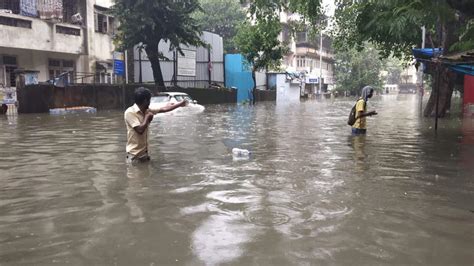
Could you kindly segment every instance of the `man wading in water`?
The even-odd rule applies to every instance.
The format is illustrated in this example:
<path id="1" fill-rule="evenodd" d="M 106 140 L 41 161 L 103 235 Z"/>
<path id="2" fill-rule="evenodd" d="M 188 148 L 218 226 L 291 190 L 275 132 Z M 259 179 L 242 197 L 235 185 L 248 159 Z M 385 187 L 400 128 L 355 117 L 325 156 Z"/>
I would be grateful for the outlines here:
<path id="1" fill-rule="evenodd" d="M 141 87 L 136 89 L 134 94 L 135 104 L 127 109 L 124 114 L 124 117 L 127 129 L 127 141 L 126 150 L 127 154 L 126 158 L 128 163 L 145 162 L 150 160 L 148 153 L 148 129 L 149 125 L 153 119 L 154 114 L 168 112 L 186 105 L 188 102 L 184 100 L 176 104 L 170 104 L 164 107 L 157 109 L 149 109 L 150 101 L 152 95 L 151 91 L 143 87 Z"/>
<path id="2" fill-rule="evenodd" d="M 366 117 L 368 116 L 377 115 L 377 111 L 373 111 L 367 112 L 367 100 L 373 96 L 374 89 L 373 88 L 369 86 L 365 86 L 362 90 L 362 94 L 358 101 L 357 100 L 355 111 L 356 111 L 355 116 L 356 120 L 353 126 L 352 127 L 352 134 L 356 135 L 365 134 L 366 134 Z"/>

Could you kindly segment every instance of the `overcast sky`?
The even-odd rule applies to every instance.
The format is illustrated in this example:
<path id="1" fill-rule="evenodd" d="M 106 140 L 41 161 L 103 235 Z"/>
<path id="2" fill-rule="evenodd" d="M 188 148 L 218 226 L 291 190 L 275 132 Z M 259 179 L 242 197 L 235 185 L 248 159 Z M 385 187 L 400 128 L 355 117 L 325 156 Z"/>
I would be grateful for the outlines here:
<path id="1" fill-rule="evenodd" d="M 323 0 L 322 2 L 326 12 L 326 15 L 331 16 L 335 15 L 334 14 L 335 7 L 334 0 Z"/>

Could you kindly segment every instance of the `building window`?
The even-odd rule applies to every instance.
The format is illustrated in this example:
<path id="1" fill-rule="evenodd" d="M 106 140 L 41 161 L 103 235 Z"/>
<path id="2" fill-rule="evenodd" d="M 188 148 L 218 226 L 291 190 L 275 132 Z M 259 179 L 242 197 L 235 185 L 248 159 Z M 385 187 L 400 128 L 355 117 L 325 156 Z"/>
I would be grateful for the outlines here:
<path id="1" fill-rule="evenodd" d="M 16 77 L 15 70 L 18 68 L 17 63 L 17 58 L 14 56 L 4 55 L 0 57 L 0 71 L 2 72 L 0 76 L 3 77 L 0 81 L 4 87 L 15 87 L 16 85 Z"/>
<path id="2" fill-rule="evenodd" d="M 109 22 L 108 23 L 109 29 L 109 33 L 114 34 L 115 34 L 115 21 L 114 17 L 108 17 Z"/>
<path id="3" fill-rule="evenodd" d="M 17 68 L 17 66 L 5 66 L 7 80 L 7 85 L 9 85 L 11 87 L 16 87 L 16 76 L 15 71 Z"/>
<path id="4" fill-rule="evenodd" d="M 283 24 L 282 27 L 282 42 L 289 42 L 290 40 L 291 35 L 290 34 L 290 30 L 288 25 L 287 24 Z"/>
<path id="5" fill-rule="evenodd" d="M 15 56 L 11 56 L 5 55 L 3 57 L 3 64 L 5 65 L 9 65 L 16 66 L 17 64 L 17 60 Z"/>
<path id="6" fill-rule="evenodd" d="M 65 60 L 53 59 L 49 59 L 48 65 L 49 73 L 49 79 L 52 80 L 57 77 L 66 72 L 70 73 L 69 77 L 68 75 L 69 82 L 72 82 L 73 78 L 72 74 L 74 73 L 74 69 L 75 63 L 73 60 Z"/>
<path id="7" fill-rule="evenodd" d="M 298 43 L 303 42 L 307 42 L 307 33 L 305 32 L 297 32 L 296 34 L 296 38 Z"/>
<path id="8" fill-rule="evenodd" d="M 109 32 L 107 31 L 108 25 L 107 20 L 107 16 L 104 15 L 99 13 L 95 13 L 96 22 L 95 29 L 96 32 L 105 33 Z"/>
<path id="9" fill-rule="evenodd" d="M 114 34 L 115 32 L 115 21 L 114 17 L 106 15 L 107 9 L 98 7 L 96 5 L 96 10 L 94 14 L 95 20 L 95 31 L 98 32 L 106 34 Z"/>
<path id="10" fill-rule="evenodd" d="M 78 13 L 78 7 L 77 0 L 63 0 L 63 21 L 69 23 L 73 23 L 72 18 L 72 16 Z"/>
<path id="11" fill-rule="evenodd" d="M 56 25 L 56 33 L 58 33 L 70 35 L 80 36 L 80 29 L 67 27 L 63 26 Z"/>
<path id="12" fill-rule="evenodd" d="M 9 10 L 14 14 L 19 14 L 20 12 L 20 0 L 0 0 L 0 9 Z"/>
<path id="13" fill-rule="evenodd" d="M 0 16 L 0 25 L 3 25 L 15 27 L 29 28 L 30 29 L 32 28 L 31 23 L 31 21 L 27 20 L 20 19 L 16 18 L 4 17 Z"/>

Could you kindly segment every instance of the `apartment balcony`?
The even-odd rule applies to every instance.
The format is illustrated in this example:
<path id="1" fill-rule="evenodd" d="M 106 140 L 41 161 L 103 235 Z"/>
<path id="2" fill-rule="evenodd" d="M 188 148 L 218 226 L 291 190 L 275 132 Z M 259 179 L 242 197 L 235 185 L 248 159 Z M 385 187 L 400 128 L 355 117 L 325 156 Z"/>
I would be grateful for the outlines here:
<path id="1" fill-rule="evenodd" d="M 296 46 L 296 50 L 295 55 L 300 56 L 306 56 L 315 58 L 319 58 L 320 52 L 319 47 L 316 45 L 307 42 L 303 42 L 301 43 L 297 43 Z M 333 62 L 334 60 L 334 54 L 329 50 L 323 46 L 322 52 L 321 54 L 324 60 Z"/>
<path id="2" fill-rule="evenodd" d="M 80 26 L 63 23 L 56 23 L 35 18 L 7 13 L 0 13 L 0 27 L 2 34 L 0 37 L 0 47 L 24 49 L 52 52 L 57 52 L 71 54 L 82 54 L 84 49 L 83 44 L 84 37 L 83 30 Z"/>

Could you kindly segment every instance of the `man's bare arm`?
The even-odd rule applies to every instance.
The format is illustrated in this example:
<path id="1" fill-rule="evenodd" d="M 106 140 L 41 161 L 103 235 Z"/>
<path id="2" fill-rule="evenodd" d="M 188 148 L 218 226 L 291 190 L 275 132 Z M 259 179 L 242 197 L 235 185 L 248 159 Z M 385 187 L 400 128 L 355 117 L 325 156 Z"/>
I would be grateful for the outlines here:
<path id="1" fill-rule="evenodd" d="M 138 134 L 143 134 L 153 119 L 153 114 L 151 113 L 147 113 L 143 121 L 140 125 L 133 128 Z"/>
<path id="2" fill-rule="evenodd" d="M 187 101 L 185 100 L 182 101 L 175 104 L 167 104 L 166 106 L 156 109 L 150 109 L 151 112 L 155 114 L 159 113 L 163 113 L 171 111 L 175 109 L 186 105 L 187 103 Z"/>
<path id="3" fill-rule="evenodd" d="M 375 111 L 371 111 L 369 112 L 359 112 L 359 115 L 358 113 L 357 119 L 364 117 L 375 115 L 379 114 Z"/>

